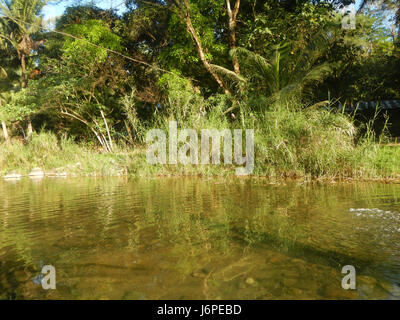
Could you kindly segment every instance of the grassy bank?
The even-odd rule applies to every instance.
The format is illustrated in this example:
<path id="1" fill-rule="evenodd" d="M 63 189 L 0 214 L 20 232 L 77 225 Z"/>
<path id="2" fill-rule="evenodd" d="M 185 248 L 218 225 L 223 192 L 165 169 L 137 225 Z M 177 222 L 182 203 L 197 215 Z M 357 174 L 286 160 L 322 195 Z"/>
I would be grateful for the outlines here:
<path id="1" fill-rule="evenodd" d="M 129 154 L 118 151 L 114 154 L 105 154 L 96 149 L 85 144 L 79 144 L 67 138 L 62 138 L 58 139 L 53 133 L 42 132 L 38 134 L 34 134 L 30 141 L 26 143 L 20 140 L 14 140 L 8 143 L 5 142 L 0 145 L 0 171 L 2 175 L 14 171 L 24 175 L 29 173 L 34 168 L 40 168 L 46 172 L 66 172 L 70 175 L 85 175 L 109 176 L 124 173 L 124 169 L 131 159 Z"/>
<path id="2" fill-rule="evenodd" d="M 266 111 L 262 116 L 254 117 L 250 114 L 243 113 L 242 127 L 255 129 L 255 166 L 254 175 L 272 178 L 289 178 L 368 179 L 377 179 L 398 178 L 400 171 L 400 147 L 380 145 L 371 131 L 359 137 L 357 130 L 348 117 L 323 110 L 292 110 L 280 107 Z M 88 176 L 113 176 L 125 174 L 143 176 L 170 175 L 215 175 L 226 176 L 235 174 L 235 167 L 223 165 L 151 165 L 146 162 L 146 145 L 142 144 L 134 147 L 121 144 L 117 145 L 114 153 L 105 153 L 95 146 L 76 142 L 65 137 L 59 138 L 49 132 L 42 132 L 34 135 L 28 143 L 17 140 L 0 144 L 0 175 L 15 171 L 21 174 L 27 174 L 34 168 L 38 167 L 47 172 L 65 172 L 69 175 Z M 235 128 L 227 121 L 215 120 L 211 117 L 187 124 L 199 130 L 203 128 Z M 167 129 L 167 119 L 157 125 L 162 128 Z"/>

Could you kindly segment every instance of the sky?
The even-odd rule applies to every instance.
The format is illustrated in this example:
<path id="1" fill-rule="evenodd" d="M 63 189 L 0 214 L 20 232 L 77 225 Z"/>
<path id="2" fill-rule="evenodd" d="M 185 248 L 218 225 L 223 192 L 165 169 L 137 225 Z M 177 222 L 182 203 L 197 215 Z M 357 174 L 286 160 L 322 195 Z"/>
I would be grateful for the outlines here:
<path id="1" fill-rule="evenodd" d="M 68 0 L 64 0 L 59 4 L 48 4 L 43 10 L 43 12 L 45 19 L 53 18 L 59 16 L 64 12 L 65 8 L 73 4 L 76 1 Z M 114 8 L 118 9 L 118 13 L 122 13 L 125 9 L 124 0 L 93 0 L 92 2 L 97 6 L 104 9 Z M 83 3 L 88 2 L 90 3 L 90 1 L 82 1 Z"/>
<path id="2" fill-rule="evenodd" d="M 70 5 L 75 1 L 71 0 L 64 0 L 59 4 L 50 4 L 45 7 L 43 12 L 45 16 L 46 19 L 56 17 L 61 15 L 64 11 L 67 6 Z M 92 0 L 93 3 L 97 6 L 101 8 L 107 9 L 110 8 L 117 8 L 120 13 L 125 9 L 124 0 Z M 356 0 L 355 2 L 355 6 L 357 9 L 361 2 L 361 0 Z M 91 2 L 89 1 L 81 1 L 84 2 Z"/>
<path id="3" fill-rule="evenodd" d="M 78 0 L 58 0 L 59 4 L 48 4 L 43 10 L 45 20 L 50 18 L 54 18 L 60 16 L 64 12 L 65 8 L 74 4 Z M 125 5 L 125 0 L 81 0 L 82 3 L 88 3 L 92 2 L 97 6 L 104 9 L 114 8 L 118 10 L 119 13 L 123 13 L 126 8 Z M 357 9 L 361 5 L 361 0 L 355 0 L 355 4 L 351 6 Z M 393 23 L 389 21 L 392 16 L 387 16 L 385 23 L 389 27 Z M 53 0 L 54 2 L 57 0 Z"/>

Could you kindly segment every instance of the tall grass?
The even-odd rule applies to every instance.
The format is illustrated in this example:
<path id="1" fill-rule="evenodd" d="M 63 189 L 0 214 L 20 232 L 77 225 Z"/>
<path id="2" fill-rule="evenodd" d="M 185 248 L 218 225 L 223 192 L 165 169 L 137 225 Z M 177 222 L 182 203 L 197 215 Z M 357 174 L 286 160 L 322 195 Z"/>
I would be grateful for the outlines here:
<path id="1" fill-rule="evenodd" d="M 3 174 L 15 170 L 22 174 L 27 174 L 34 168 L 38 167 L 46 171 L 51 171 L 57 169 L 58 172 L 68 172 L 69 174 L 86 175 L 112 175 L 119 174 L 125 169 L 125 165 L 129 158 L 129 156 L 120 151 L 113 154 L 103 154 L 99 149 L 83 144 L 78 144 L 69 138 L 63 137 L 59 138 L 52 133 L 43 131 L 33 135 L 31 139 L 27 142 L 19 140 L 13 140 L 9 143 L 5 143 L 0 144 L 0 173 Z"/>
<path id="2" fill-rule="evenodd" d="M 157 110 L 150 121 L 140 124 L 135 132 L 139 137 L 134 148 L 119 144 L 114 153 L 103 154 L 101 150 L 83 143 L 78 144 L 70 138 L 58 137 L 51 133 L 44 131 L 34 135 L 28 143 L 17 141 L 0 144 L 0 174 L 15 170 L 27 174 L 33 167 L 39 167 L 45 170 L 52 170 L 57 168 L 80 175 L 119 175 L 123 173 L 146 176 L 159 175 L 230 175 L 235 173 L 232 166 L 172 165 L 151 165 L 146 162 L 146 146 L 143 138 L 147 130 L 153 128 L 164 129 L 167 133 L 169 121 L 177 120 L 179 129 L 192 128 L 198 131 L 209 128 L 222 129 L 229 128 L 255 129 L 255 175 L 280 178 L 291 177 L 322 178 L 377 178 L 397 176 L 399 168 L 400 152 L 380 146 L 382 139 L 374 134 L 371 123 L 366 124 L 362 135 L 355 125 L 352 117 L 343 113 L 315 107 L 305 108 L 295 103 L 291 105 L 278 103 L 271 106 L 263 105 L 263 100 L 247 102 L 242 101 L 232 109 L 232 100 L 224 95 L 215 96 L 205 99 L 190 84 L 182 82 L 175 83 L 168 77 L 165 81 L 169 88 L 165 105 Z M 133 117 L 129 121 L 132 128 L 139 122 Z M 136 116 L 133 105 L 126 108 L 132 115 Z"/>
<path id="3" fill-rule="evenodd" d="M 361 174 L 366 174 L 365 161 L 366 154 L 373 151 L 370 147 L 371 145 L 363 140 L 356 145 L 355 141 L 357 130 L 352 122 L 344 115 L 335 113 L 322 109 L 296 109 L 280 105 L 276 105 L 261 115 L 256 123 L 256 151 L 257 167 L 260 174 L 268 167 L 278 175 L 308 175 L 316 177 L 326 176 L 338 178 L 359 176 Z"/>
<path id="4" fill-rule="evenodd" d="M 207 99 L 202 98 L 189 83 L 175 82 L 169 78 L 166 82 L 170 87 L 168 94 L 168 102 L 165 109 L 161 110 L 152 126 L 168 131 L 168 122 L 172 120 L 178 121 L 178 128 L 193 128 L 197 130 L 212 128 L 220 129 L 229 128 L 255 129 L 255 140 L 256 163 L 255 174 L 265 176 L 274 176 L 279 177 L 296 176 L 342 178 L 369 178 L 387 175 L 390 170 L 383 171 L 376 163 L 380 151 L 379 144 L 382 140 L 373 133 L 373 123 L 368 123 L 362 131 L 355 127 L 353 116 L 323 108 L 314 107 L 306 108 L 294 100 L 289 103 L 278 102 L 270 106 L 265 104 L 265 99 L 254 98 L 250 100 L 237 103 L 236 108 L 232 108 L 232 101 L 223 95 L 211 97 Z M 199 166 L 195 169 L 186 166 L 186 172 L 196 172 L 204 174 L 215 174 L 215 170 Z M 161 171 L 177 173 L 177 167 L 161 168 Z M 230 109 L 234 114 L 234 120 Z M 226 172 L 222 168 L 220 172 Z"/>

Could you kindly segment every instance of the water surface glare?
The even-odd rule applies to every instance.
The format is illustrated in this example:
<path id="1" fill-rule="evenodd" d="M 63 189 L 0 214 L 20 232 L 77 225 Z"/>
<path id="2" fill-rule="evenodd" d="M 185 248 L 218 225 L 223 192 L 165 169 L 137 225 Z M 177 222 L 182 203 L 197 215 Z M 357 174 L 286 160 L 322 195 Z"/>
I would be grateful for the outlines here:
<path id="1" fill-rule="evenodd" d="M 259 179 L 170 178 L 140 179 L 117 178 L 97 179 L 92 178 L 56 179 L 47 178 L 42 180 L 0 181 L 0 299 L 400 299 L 400 185 L 376 183 L 336 184 L 273 183 Z M 56 290 L 43 290 L 38 276 L 43 265 L 53 265 L 56 269 Z M 353 265 L 357 272 L 356 290 L 344 290 L 341 285 L 344 275 L 341 271 L 344 265 Z"/>

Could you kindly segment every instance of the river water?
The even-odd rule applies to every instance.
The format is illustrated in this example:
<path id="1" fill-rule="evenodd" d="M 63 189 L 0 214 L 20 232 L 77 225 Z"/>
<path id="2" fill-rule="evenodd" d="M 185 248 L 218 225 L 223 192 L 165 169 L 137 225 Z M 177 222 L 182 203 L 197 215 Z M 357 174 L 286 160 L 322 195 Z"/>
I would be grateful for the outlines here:
<path id="1" fill-rule="evenodd" d="M 329 184 L 290 182 L 272 183 L 263 179 L 169 178 L 140 179 L 126 178 L 110 178 L 106 179 L 84 178 L 31 180 L 26 178 L 19 181 L 0 181 L 0 299 L 400 299 L 400 185 L 377 183 L 346 183 Z M 44 290 L 39 279 L 44 265 L 53 265 L 56 271 L 56 290 Z M 342 266 L 353 265 L 356 271 L 356 289 L 342 289 Z"/>

